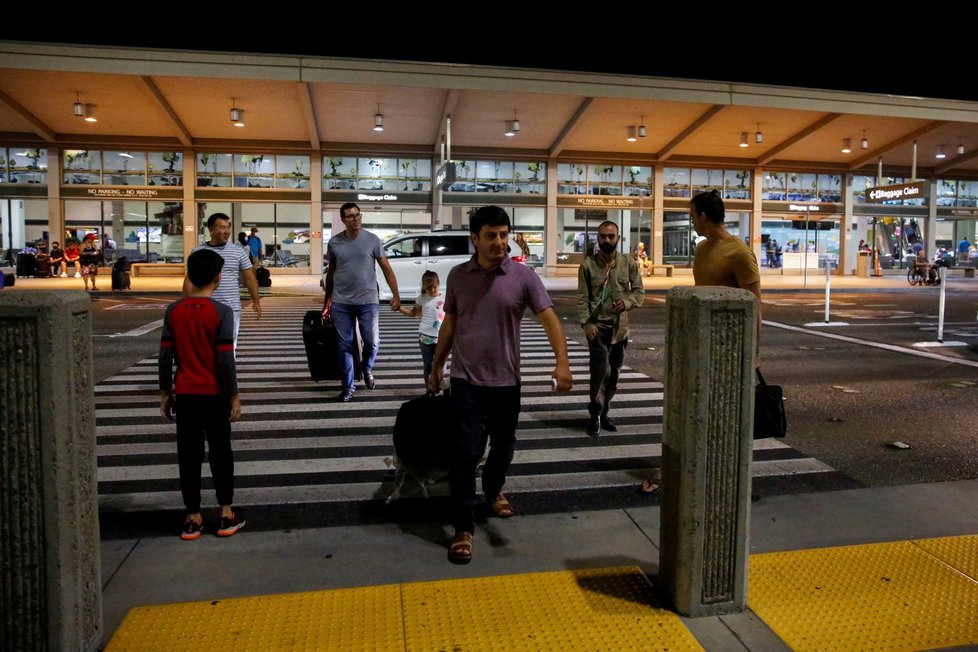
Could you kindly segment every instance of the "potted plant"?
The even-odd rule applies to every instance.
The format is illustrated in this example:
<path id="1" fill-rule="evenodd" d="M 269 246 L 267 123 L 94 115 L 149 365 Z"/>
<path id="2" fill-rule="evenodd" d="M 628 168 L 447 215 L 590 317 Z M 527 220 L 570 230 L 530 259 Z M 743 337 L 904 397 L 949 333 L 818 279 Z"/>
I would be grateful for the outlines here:
<path id="1" fill-rule="evenodd" d="M 40 152 L 38 148 L 32 148 L 26 150 L 25 155 L 31 162 L 28 169 L 39 169 L 38 163 L 40 156 Z"/>
<path id="2" fill-rule="evenodd" d="M 175 172 L 175 165 L 178 160 L 180 156 L 178 152 L 167 152 L 162 154 L 162 159 L 167 165 L 166 172 L 171 173 Z"/>
<path id="3" fill-rule="evenodd" d="M 328 176 L 334 177 L 339 176 L 338 169 L 337 171 L 338 166 L 342 164 L 342 159 L 330 157 L 326 159 L 327 164 L 330 168 L 330 172 Z"/>
<path id="4" fill-rule="evenodd" d="M 541 169 L 541 163 L 537 162 L 535 163 L 531 163 L 527 165 L 528 171 L 532 173 L 531 179 L 534 183 L 539 182 L 539 173 Z"/>

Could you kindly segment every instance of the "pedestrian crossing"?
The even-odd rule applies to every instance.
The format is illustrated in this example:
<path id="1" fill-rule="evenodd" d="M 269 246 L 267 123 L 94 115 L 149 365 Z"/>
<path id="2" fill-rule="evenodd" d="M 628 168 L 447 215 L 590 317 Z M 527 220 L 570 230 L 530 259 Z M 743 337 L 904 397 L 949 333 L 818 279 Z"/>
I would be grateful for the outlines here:
<path id="1" fill-rule="evenodd" d="M 360 386 L 350 404 L 336 401 L 340 387 L 337 381 L 313 382 L 309 377 L 301 335 L 302 313 L 318 307 L 314 298 L 267 297 L 260 321 L 245 309 L 236 356 L 243 419 L 233 426 L 232 444 L 235 454 L 235 503 L 239 505 L 344 504 L 387 499 L 396 484 L 389 466 L 393 452 L 391 431 L 399 405 L 423 393 L 422 364 L 417 342 L 418 321 L 382 309 L 380 318 L 381 348 L 374 371 L 378 387 L 371 391 Z M 534 319 L 525 319 L 521 341 L 522 401 L 517 448 L 506 489 L 513 494 L 540 494 L 559 508 L 561 494 L 636 488 L 661 459 L 663 385 L 634 369 L 624 368 L 611 412 L 619 432 L 587 437 L 588 351 L 582 344 L 567 340 L 575 388 L 569 393 L 554 393 L 551 388 L 552 352 L 542 327 Z M 181 509 L 174 425 L 160 418 L 156 358 L 148 358 L 95 386 L 99 496 L 102 513 Z M 832 468 L 775 440 L 755 441 L 753 471 L 755 479 L 805 477 L 834 472 Z M 207 465 L 203 465 L 205 505 L 213 500 Z M 446 482 L 428 487 L 428 495 L 447 495 Z M 409 495 L 412 487 L 405 485 L 403 495 Z"/>

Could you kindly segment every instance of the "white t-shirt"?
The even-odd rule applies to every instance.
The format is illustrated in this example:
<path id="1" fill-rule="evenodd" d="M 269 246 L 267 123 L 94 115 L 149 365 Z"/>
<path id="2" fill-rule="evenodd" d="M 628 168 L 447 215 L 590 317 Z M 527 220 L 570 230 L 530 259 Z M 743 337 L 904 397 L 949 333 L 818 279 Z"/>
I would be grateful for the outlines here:
<path id="1" fill-rule="evenodd" d="M 433 297 L 423 292 L 416 301 L 422 307 L 419 334 L 437 339 L 440 327 L 445 318 L 444 305 L 444 295 L 440 294 L 437 296 Z"/>

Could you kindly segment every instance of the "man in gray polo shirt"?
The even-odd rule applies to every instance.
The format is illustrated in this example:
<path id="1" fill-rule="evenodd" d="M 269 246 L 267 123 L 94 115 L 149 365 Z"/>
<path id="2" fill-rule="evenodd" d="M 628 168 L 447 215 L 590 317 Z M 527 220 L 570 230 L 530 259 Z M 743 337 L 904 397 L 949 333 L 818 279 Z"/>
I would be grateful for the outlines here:
<path id="1" fill-rule="evenodd" d="M 520 327 L 525 308 L 530 308 L 544 328 L 556 359 L 553 375 L 557 391 L 570 391 L 572 382 L 565 337 L 549 296 L 541 281 L 532 269 L 514 262 L 508 256 L 509 215 L 501 208 L 488 205 L 475 211 L 470 220 L 470 236 L 477 252 L 470 261 L 454 267 L 448 275 L 444 322 L 441 327 L 428 388 L 437 393 L 441 382 L 443 365 L 452 352 L 451 383 L 452 402 L 459 422 L 459 430 L 453 447 L 450 474 L 454 534 L 448 553 L 449 562 L 464 564 L 471 560 L 474 528 L 474 508 L 477 503 L 475 472 L 489 439 L 490 450 L 483 472 L 482 485 L 485 499 L 496 516 L 506 518 L 514 515 L 514 510 L 502 492 L 508 469 L 513 457 L 516 429 L 520 408 Z"/>
<path id="2" fill-rule="evenodd" d="M 206 220 L 210 235 L 210 240 L 193 248 L 191 253 L 204 249 L 210 249 L 221 255 L 225 262 L 219 286 L 212 295 L 212 299 L 231 307 L 234 317 L 234 336 L 236 349 L 242 309 L 239 287 L 239 272 L 252 300 L 252 306 L 257 318 L 261 317 L 260 297 L 257 281 L 248 250 L 230 239 L 231 233 L 231 218 L 224 213 L 214 213 Z M 187 297 L 193 288 L 188 277 L 184 276 L 183 295 Z"/>
<path id="3" fill-rule="evenodd" d="M 358 323 L 363 341 L 362 367 L 364 383 L 368 389 L 374 389 L 375 383 L 372 371 L 379 349 L 379 298 L 375 264 L 380 266 L 393 295 L 390 304 L 392 311 L 399 311 L 400 303 L 396 278 L 382 248 L 380 239 L 372 233 L 363 230 L 360 209 L 354 202 L 341 205 L 340 213 L 345 229 L 329 240 L 327 249 L 328 271 L 323 284 L 325 293 L 323 318 L 331 317 L 337 334 L 339 365 L 343 388 L 337 399 L 348 402 L 354 394 L 354 364 L 356 328 Z"/>

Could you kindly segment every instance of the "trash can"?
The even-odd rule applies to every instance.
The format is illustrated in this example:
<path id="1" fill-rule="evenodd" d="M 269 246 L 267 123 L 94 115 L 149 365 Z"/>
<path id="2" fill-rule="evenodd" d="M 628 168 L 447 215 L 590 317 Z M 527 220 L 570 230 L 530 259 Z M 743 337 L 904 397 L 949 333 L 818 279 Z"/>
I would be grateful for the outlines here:
<path id="1" fill-rule="evenodd" d="M 859 277 L 869 277 L 871 261 L 871 252 L 865 251 L 860 251 L 857 257 L 856 276 Z"/>

